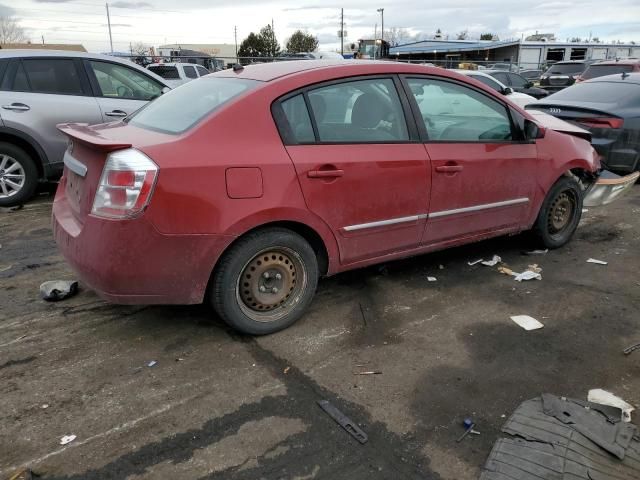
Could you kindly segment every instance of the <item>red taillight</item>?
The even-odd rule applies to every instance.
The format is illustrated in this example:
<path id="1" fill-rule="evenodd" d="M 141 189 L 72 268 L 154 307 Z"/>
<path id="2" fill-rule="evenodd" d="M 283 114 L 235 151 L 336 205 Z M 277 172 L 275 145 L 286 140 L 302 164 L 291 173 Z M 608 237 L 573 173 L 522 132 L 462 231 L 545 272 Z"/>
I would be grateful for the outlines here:
<path id="1" fill-rule="evenodd" d="M 92 211 L 93 215 L 109 218 L 131 218 L 141 213 L 148 204 L 151 197 L 157 176 L 158 168 L 156 164 L 144 154 L 134 149 L 127 149 L 113 152 L 108 155 L 95 196 Z"/>
<path id="2" fill-rule="evenodd" d="M 586 126 L 593 128 L 603 128 L 618 129 L 623 127 L 624 120 L 620 118 L 610 117 L 595 117 L 593 118 L 579 119 L 578 122 Z"/>

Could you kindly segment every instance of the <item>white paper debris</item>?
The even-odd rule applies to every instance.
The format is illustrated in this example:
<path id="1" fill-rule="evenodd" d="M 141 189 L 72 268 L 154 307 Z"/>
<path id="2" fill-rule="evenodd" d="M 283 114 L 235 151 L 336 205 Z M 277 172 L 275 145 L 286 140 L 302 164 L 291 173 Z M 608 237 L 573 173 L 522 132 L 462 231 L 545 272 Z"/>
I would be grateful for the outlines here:
<path id="1" fill-rule="evenodd" d="M 61 438 L 60 443 L 61 445 L 65 445 L 70 443 L 76 439 L 77 438 L 76 435 L 66 435 Z"/>
<path id="2" fill-rule="evenodd" d="M 494 266 L 502 261 L 501 257 L 495 254 L 491 260 L 481 261 L 482 265 L 489 266 Z"/>
<path id="3" fill-rule="evenodd" d="M 602 265 L 607 265 L 608 263 L 608 262 L 591 258 L 590 257 L 587 261 L 587 263 L 592 263 Z"/>
<path id="4" fill-rule="evenodd" d="M 544 327 L 544 325 L 534 318 L 527 315 L 518 315 L 509 317 L 517 324 L 523 328 L 528 331 L 531 330 L 539 329 Z"/>
<path id="5" fill-rule="evenodd" d="M 549 250 L 547 249 L 542 250 L 538 249 L 540 250 L 535 250 L 523 252 L 527 255 L 542 255 L 547 254 Z"/>
<path id="6" fill-rule="evenodd" d="M 471 261 L 467 262 L 469 266 L 472 266 L 477 264 L 483 261 L 483 259 L 481 258 L 474 261 Z"/>
<path id="7" fill-rule="evenodd" d="M 157 361 L 153 360 L 154 361 L 150 361 L 147 365 L 148 367 L 152 367 L 156 365 L 157 363 Z"/>
<path id="8" fill-rule="evenodd" d="M 622 411 L 622 420 L 625 422 L 631 422 L 631 412 L 635 410 L 634 407 L 625 401 L 611 393 L 602 389 L 593 389 L 589 390 L 587 400 L 590 402 L 620 408 Z"/>
<path id="9" fill-rule="evenodd" d="M 524 272 L 517 274 L 514 278 L 514 280 L 520 282 L 524 280 L 530 280 L 534 279 L 538 280 L 542 280 L 542 278 L 541 274 L 530 270 L 525 270 Z"/>
<path id="10" fill-rule="evenodd" d="M 428 282 L 436 282 L 437 280 L 437 278 L 432 276 L 428 276 L 427 278 Z"/>

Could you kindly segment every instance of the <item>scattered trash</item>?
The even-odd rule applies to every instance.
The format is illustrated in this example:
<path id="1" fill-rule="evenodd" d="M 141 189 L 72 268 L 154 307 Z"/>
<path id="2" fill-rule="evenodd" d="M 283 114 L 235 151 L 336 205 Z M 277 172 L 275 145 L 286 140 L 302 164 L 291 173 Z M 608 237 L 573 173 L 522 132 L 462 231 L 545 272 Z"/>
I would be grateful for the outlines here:
<path id="1" fill-rule="evenodd" d="M 150 361 L 147 365 L 148 367 L 152 367 L 156 365 L 157 363 L 157 361 L 153 360 L 154 361 Z"/>
<path id="2" fill-rule="evenodd" d="M 469 266 L 472 266 L 477 264 L 483 261 L 483 259 L 481 258 L 479 259 L 478 259 L 474 261 L 467 262 Z"/>
<path id="3" fill-rule="evenodd" d="M 534 318 L 530 316 L 526 315 L 518 315 L 509 317 L 513 321 L 527 331 L 532 330 L 539 329 L 544 327 L 544 325 Z"/>
<path id="4" fill-rule="evenodd" d="M 329 416 L 341 426 L 358 441 L 362 444 L 366 443 L 368 441 L 368 437 L 365 432 L 361 430 L 359 426 L 353 422 L 327 400 L 320 400 L 316 402 Z"/>
<path id="5" fill-rule="evenodd" d="M 19 205 L 10 207 L 3 207 L 2 210 L 6 212 L 12 212 L 17 211 L 23 208 L 25 206 L 22 204 Z"/>
<path id="6" fill-rule="evenodd" d="M 585 213 L 589 211 L 587 208 L 583 208 L 582 211 L 582 213 Z"/>
<path id="7" fill-rule="evenodd" d="M 527 251 L 521 252 L 525 255 L 543 255 L 547 254 L 549 250 L 547 249 L 542 250 L 538 249 L 538 250 Z"/>
<path id="8" fill-rule="evenodd" d="M 515 276 L 514 280 L 519 282 L 529 280 L 535 279 L 538 280 L 542 280 L 542 276 L 538 273 L 530 270 L 525 270 L 525 271 L 516 275 Z"/>
<path id="9" fill-rule="evenodd" d="M 496 255 L 495 254 L 491 260 L 486 260 L 481 261 L 481 264 L 487 266 L 494 266 L 501 262 L 502 262 L 502 260 L 500 256 Z"/>
<path id="10" fill-rule="evenodd" d="M 22 468 L 16 472 L 7 479 L 8 480 L 33 480 L 34 476 L 32 470 L 28 468 Z"/>
<path id="11" fill-rule="evenodd" d="M 40 291 L 43 299 L 49 301 L 59 301 L 75 295 L 78 291 L 78 281 L 48 281 L 41 284 Z"/>
<path id="12" fill-rule="evenodd" d="M 437 278 L 432 276 L 427 276 L 427 281 L 430 282 L 436 282 L 437 280 Z"/>
<path id="13" fill-rule="evenodd" d="M 180 362 L 184 360 L 184 359 L 185 358 L 179 357 L 175 359 L 176 362 Z"/>
<path id="14" fill-rule="evenodd" d="M 289 371 L 291 367 L 289 366 L 287 366 L 283 371 L 284 374 L 287 374 Z"/>
<path id="15" fill-rule="evenodd" d="M 438 268 L 441 270 L 444 270 L 445 269 L 444 265 L 440 264 Z"/>
<path id="16" fill-rule="evenodd" d="M 352 374 L 357 375 L 372 375 L 381 374 L 384 372 L 380 371 L 366 371 L 362 372 L 355 372 Z"/>
<path id="17" fill-rule="evenodd" d="M 587 263 L 590 263 L 602 265 L 607 265 L 608 263 L 608 262 L 591 258 L 590 257 L 587 261 Z"/>
<path id="18" fill-rule="evenodd" d="M 476 425 L 471 419 L 467 418 L 462 422 L 465 428 L 465 429 L 464 433 L 459 437 L 457 438 L 456 442 L 458 443 L 462 441 L 469 433 L 478 435 L 481 433 L 475 430 L 474 431 L 475 424 Z"/>
<path id="19" fill-rule="evenodd" d="M 543 269 L 536 264 L 532 264 L 528 266 L 527 270 L 537 273 L 541 273 Z"/>
<path id="20" fill-rule="evenodd" d="M 60 441 L 60 445 L 64 445 L 68 444 L 72 442 L 77 438 L 76 435 L 65 435 L 67 436 L 63 436 Z"/>
<path id="21" fill-rule="evenodd" d="M 517 276 L 518 274 L 512 270 L 507 267 L 502 266 L 498 268 L 498 271 L 501 273 L 512 276 Z"/>
<path id="22" fill-rule="evenodd" d="M 623 351 L 625 355 L 628 355 L 634 351 L 638 349 L 640 349 L 640 343 L 636 343 L 638 344 L 632 345 L 624 349 Z"/>
<path id="23" fill-rule="evenodd" d="M 635 410 L 634 407 L 622 399 L 607 391 L 600 389 L 593 389 L 588 392 L 587 400 L 590 402 L 619 408 L 622 412 L 622 421 L 627 423 L 631 421 L 631 412 Z"/>
<path id="24" fill-rule="evenodd" d="M 42 404 L 41 407 L 43 409 L 47 409 L 49 406 L 49 404 Z"/>

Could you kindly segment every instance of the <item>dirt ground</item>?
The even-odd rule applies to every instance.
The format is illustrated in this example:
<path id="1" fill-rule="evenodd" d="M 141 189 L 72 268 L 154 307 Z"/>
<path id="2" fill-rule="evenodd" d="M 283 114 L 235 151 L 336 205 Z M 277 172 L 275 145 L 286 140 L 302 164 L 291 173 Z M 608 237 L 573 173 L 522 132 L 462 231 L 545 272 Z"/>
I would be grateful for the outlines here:
<path id="1" fill-rule="evenodd" d="M 521 254 L 532 246 L 526 236 L 503 238 L 345 274 L 321 281 L 316 299 L 305 318 L 284 332 L 261 338 L 241 337 L 216 321 L 206 307 L 110 306 L 85 289 L 69 300 L 49 304 L 38 298 L 41 281 L 74 278 L 56 250 L 50 230 L 51 196 L 43 196 L 16 212 L 0 212 L 0 473 L 2 480 L 18 467 L 27 466 L 47 479 L 312 479 L 476 479 L 505 419 L 523 401 L 545 392 L 585 399 L 589 388 L 604 388 L 640 406 L 640 350 L 625 357 L 623 348 L 640 340 L 640 188 L 638 184 L 630 195 L 609 207 L 588 210 L 572 244 L 538 257 Z M 543 267 L 543 280 L 518 283 L 493 268 L 466 262 L 497 253 L 517 272 L 534 262 Z M 369 442 L 362 446 L 337 425 L 315 403 L 328 398 L 368 434 Z M 515 314 L 530 314 L 545 324 L 544 329 L 526 332 L 508 318 Z M 473 417 L 481 434 L 456 443 L 464 417 Z M 77 438 L 66 446 L 60 445 L 61 436 L 74 434 Z M 608 261 L 608 266 L 585 263 L 591 257 Z M 380 370 L 378 375 L 353 375 L 364 370 Z"/>

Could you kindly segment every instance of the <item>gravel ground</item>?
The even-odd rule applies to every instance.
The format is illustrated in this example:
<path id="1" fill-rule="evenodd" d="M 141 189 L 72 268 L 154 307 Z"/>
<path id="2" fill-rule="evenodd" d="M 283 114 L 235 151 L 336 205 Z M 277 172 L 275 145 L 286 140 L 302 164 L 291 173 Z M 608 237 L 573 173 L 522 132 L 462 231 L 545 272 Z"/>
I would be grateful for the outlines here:
<path id="1" fill-rule="evenodd" d="M 261 338 L 241 337 L 224 326 L 204 307 L 113 306 L 83 287 L 76 297 L 57 303 L 40 301 L 38 287 L 45 280 L 74 278 L 56 250 L 50 230 L 51 196 L 42 196 L 19 211 L 0 213 L 0 479 L 22 465 L 49 479 L 147 478 L 276 479 L 476 479 L 505 419 L 522 401 L 547 392 L 584 399 L 590 388 L 605 388 L 640 406 L 640 350 L 626 357 L 621 349 L 640 340 L 640 188 L 638 184 L 629 196 L 612 205 L 587 211 L 574 240 L 565 248 L 534 257 L 521 254 L 532 246 L 527 236 L 503 238 L 348 273 L 321 281 L 316 299 L 306 317 L 285 332 Z M 517 283 L 494 268 L 466 262 L 497 253 L 517 272 L 534 262 L 543 267 L 542 280 Z M 315 402 L 326 398 L 362 427 L 370 439 L 361 446 L 325 414 Z M 517 314 L 531 315 L 546 325 L 540 330 L 525 332 L 508 318 Z M 456 443 L 465 416 L 473 417 L 481 434 Z M 61 437 L 72 434 L 78 437 L 65 447 L 59 444 Z M 585 263 L 591 257 L 608 261 L 606 266 Z M 353 375 L 364 370 L 380 370 L 378 375 Z"/>

